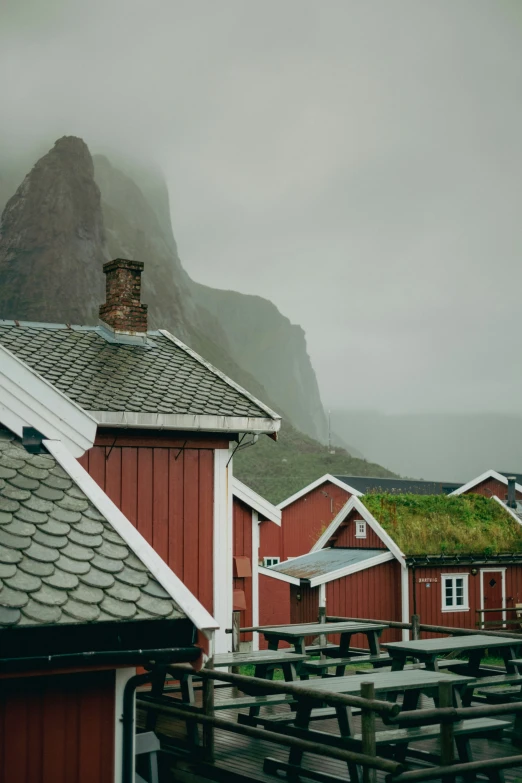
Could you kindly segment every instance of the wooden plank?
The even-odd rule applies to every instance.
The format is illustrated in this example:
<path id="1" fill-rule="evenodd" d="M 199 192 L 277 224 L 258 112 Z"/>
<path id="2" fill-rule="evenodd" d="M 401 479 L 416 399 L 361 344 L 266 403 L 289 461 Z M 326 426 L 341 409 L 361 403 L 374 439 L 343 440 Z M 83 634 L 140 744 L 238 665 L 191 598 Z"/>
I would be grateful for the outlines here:
<path id="1" fill-rule="evenodd" d="M 105 463 L 106 449 L 103 447 L 94 446 L 90 451 L 89 456 L 89 472 L 91 476 L 101 488 L 105 490 Z"/>
<path id="2" fill-rule="evenodd" d="M 152 449 L 153 469 L 153 497 L 152 520 L 152 543 L 155 550 L 164 561 L 168 562 L 169 530 L 169 498 L 168 461 L 169 453 L 167 449 L 159 448 Z"/>
<path id="3" fill-rule="evenodd" d="M 184 548 L 184 529 L 183 525 L 184 491 L 183 477 L 184 471 L 184 454 L 170 448 L 169 453 L 169 535 L 168 564 L 180 579 L 184 580 L 184 562 L 183 558 Z"/>
<path id="4" fill-rule="evenodd" d="M 425 669 L 410 670 L 382 673 L 371 670 L 364 674 L 324 679 L 314 679 L 306 681 L 296 681 L 294 684 L 296 688 L 300 688 L 326 691 L 330 693 L 337 693 L 354 694 L 359 692 L 362 682 L 369 681 L 374 683 L 376 691 L 383 692 L 427 688 L 434 688 L 442 681 L 447 681 L 456 685 L 465 684 L 474 680 L 469 676 L 429 671 Z"/>
<path id="5" fill-rule="evenodd" d="M 387 644 L 387 649 L 391 655 L 395 654 L 418 656 L 426 653 L 433 654 L 442 654 L 455 651 L 463 651 L 475 649 L 490 649 L 506 647 L 517 646 L 516 640 L 512 638 L 489 636 L 479 634 L 471 636 L 465 636 L 428 639 L 415 641 L 391 642 Z M 522 645 L 522 637 L 520 643 Z"/>
<path id="6" fill-rule="evenodd" d="M 152 545 L 153 541 L 153 526 L 152 522 L 153 508 L 153 454 L 152 449 L 146 448 L 140 448 L 138 451 L 138 466 L 137 481 L 138 485 L 137 504 L 137 527 L 139 532 L 144 536 L 148 543 Z"/>
<path id="7" fill-rule="evenodd" d="M 122 485 L 121 508 L 122 512 L 133 525 L 137 527 L 137 509 L 138 487 L 138 471 L 137 450 L 134 448 L 122 448 L 122 456 L 121 475 Z"/>
<path id="8" fill-rule="evenodd" d="M 105 471 L 105 492 L 116 505 L 121 509 L 122 491 L 122 477 L 121 473 L 122 453 L 121 448 L 113 447 L 107 448 Z"/>
<path id="9" fill-rule="evenodd" d="M 307 655 L 291 653 L 280 650 L 275 651 L 263 650 L 256 652 L 237 652 L 217 654 L 214 657 L 214 668 L 255 664 L 260 663 L 268 664 L 273 663 L 297 663 L 307 659 Z"/>
<path id="10" fill-rule="evenodd" d="M 184 498 L 183 513 L 183 554 L 184 582 L 187 588 L 199 599 L 199 564 L 198 560 L 199 550 L 199 455 L 197 450 L 184 450 L 184 459 L 183 494 Z"/>
<path id="11" fill-rule="evenodd" d="M 208 611 L 213 612 L 213 544 L 214 540 L 213 517 L 214 487 L 214 456 L 211 450 L 199 450 L 199 539 L 198 546 L 199 568 L 198 582 L 199 588 L 199 599 Z"/>
<path id="12" fill-rule="evenodd" d="M 262 628 L 262 633 L 266 636 L 276 636 L 281 639 L 291 640 L 302 636 L 306 636 L 324 634 L 333 634 L 351 631 L 354 633 L 375 630 L 381 630 L 387 627 L 385 624 L 369 624 L 349 622 L 342 622 L 338 623 L 328 623 L 324 624 L 316 623 L 307 623 L 284 626 Z"/>

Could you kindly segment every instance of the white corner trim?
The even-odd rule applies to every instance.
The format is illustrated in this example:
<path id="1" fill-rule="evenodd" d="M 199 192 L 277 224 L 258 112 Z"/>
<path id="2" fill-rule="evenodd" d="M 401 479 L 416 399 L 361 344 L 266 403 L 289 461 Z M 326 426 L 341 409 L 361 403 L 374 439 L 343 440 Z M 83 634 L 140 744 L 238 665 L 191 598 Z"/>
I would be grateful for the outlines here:
<path id="1" fill-rule="evenodd" d="M 24 427 L 33 427 L 46 438 L 63 441 L 73 456 L 79 458 L 93 445 L 97 428 L 95 419 L 63 393 L 6 348 L 0 345 L 0 422 L 22 439 Z"/>
<path id="2" fill-rule="evenodd" d="M 209 631 L 218 628 L 217 622 L 161 558 L 145 539 L 60 441 L 45 440 L 44 444 L 49 452 L 80 488 L 158 581 L 197 628 L 203 631 Z"/>
<path id="3" fill-rule="evenodd" d="M 215 644 L 217 653 L 230 652 L 232 643 L 232 634 L 226 634 L 226 629 L 230 627 L 232 622 L 233 602 L 233 509 L 232 486 L 232 451 L 228 449 L 214 449 L 214 512 L 213 535 L 213 610 L 219 629 L 216 633 Z"/>
<path id="4" fill-rule="evenodd" d="M 207 361 L 172 334 L 166 330 L 160 329 L 159 333 L 197 361 L 235 390 L 247 398 L 265 412 L 272 419 L 277 420 L 280 425 L 281 420 L 281 416 L 275 412 L 249 392 L 234 381 L 224 373 Z"/>
<path id="5" fill-rule="evenodd" d="M 260 537 L 258 513 L 255 509 L 252 509 L 252 626 L 256 628 L 259 624 L 259 551 Z M 259 651 L 259 634 L 253 632 L 252 637 L 252 647 L 253 651 Z"/>
<path id="6" fill-rule="evenodd" d="M 233 495 L 259 514 L 278 525 L 281 526 L 281 510 L 272 504 L 249 487 L 240 481 L 235 477 L 232 478 L 232 487 Z"/>
<path id="7" fill-rule="evenodd" d="M 322 585 L 349 575 L 377 566 L 381 564 L 395 559 L 395 556 L 389 551 L 384 551 L 382 554 L 345 567 L 311 579 L 309 583 L 311 588 Z"/>
<path id="8" fill-rule="evenodd" d="M 319 585 L 319 608 L 324 608 L 326 611 L 326 585 L 327 584 L 323 583 Z"/>
<path id="9" fill-rule="evenodd" d="M 130 429 L 141 428 L 161 430 L 173 430 L 207 432 L 237 433 L 242 432 L 265 434 L 270 434 L 276 432 L 280 429 L 280 421 L 268 418 L 224 416 L 203 414 L 186 414 L 138 413 L 127 411 L 88 411 L 99 425 Z"/>
<path id="10" fill-rule="evenodd" d="M 136 674 L 136 668 L 127 667 L 125 668 L 117 668 L 115 671 L 115 687 L 114 710 L 114 783 L 121 783 L 122 777 L 122 759 L 123 737 L 123 725 L 122 721 L 123 715 L 123 702 L 124 690 L 128 680 Z M 135 700 L 134 702 L 134 722 L 135 720 Z"/>
<path id="11" fill-rule="evenodd" d="M 310 551 L 317 551 L 325 547 L 332 535 L 353 510 L 357 510 L 370 527 L 393 554 L 402 566 L 404 563 L 404 556 L 400 549 L 389 535 L 359 499 L 358 497 L 351 497 L 331 523 L 325 532 L 315 544 Z"/>
<path id="12" fill-rule="evenodd" d="M 507 486 L 508 482 L 506 477 L 494 470 L 489 470 L 463 485 L 449 494 L 449 496 L 457 496 L 463 494 L 484 481 L 492 478 Z M 515 485 L 516 491 L 522 493 L 522 486 L 516 483 Z"/>
<path id="13" fill-rule="evenodd" d="M 512 518 L 520 525 L 522 525 L 522 521 L 518 515 L 504 502 L 498 498 L 495 494 L 492 498 L 503 507 L 507 513 L 509 513 Z"/>
<path id="14" fill-rule="evenodd" d="M 316 480 L 285 500 L 278 504 L 278 509 L 283 509 L 297 500 L 323 484 L 324 483 L 329 482 L 346 491 L 346 493 L 356 497 L 363 496 L 361 492 L 341 481 L 331 474 L 326 474 L 317 480 Z"/>
<path id="15" fill-rule="evenodd" d="M 258 571 L 260 575 L 264 575 L 279 580 L 284 581 L 290 584 L 300 585 L 300 579 L 286 575 L 286 574 L 273 570 L 273 568 L 267 568 L 259 565 Z"/>
<path id="16" fill-rule="evenodd" d="M 405 624 L 410 623 L 410 612 L 409 589 L 409 570 L 404 560 L 401 564 L 401 622 Z M 408 629 L 402 629 L 402 641 L 408 641 L 410 637 L 410 633 Z"/>

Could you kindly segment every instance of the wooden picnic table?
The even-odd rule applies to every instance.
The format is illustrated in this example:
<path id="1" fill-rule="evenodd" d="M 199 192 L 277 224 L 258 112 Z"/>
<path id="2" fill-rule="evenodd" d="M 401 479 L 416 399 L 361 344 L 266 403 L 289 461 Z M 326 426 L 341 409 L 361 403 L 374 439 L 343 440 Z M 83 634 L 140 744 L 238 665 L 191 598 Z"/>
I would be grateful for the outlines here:
<path id="1" fill-rule="evenodd" d="M 504 637 L 489 636 L 477 634 L 473 635 L 428 639 L 413 641 L 393 642 L 387 644 L 387 652 L 392 658 L 392 671 L 398 671 L 403 669 L 408 657 L 413 657 L 425 663 L 427 669 L 434 671 L 439 671 L 438 657 L 453 653 L 468 654 L 468 668 L 467 673 L 475 677 L 479 676 L 481 662 L 485 655 L 487 650 L 497 650 L 505 665 L 506 670 L 509 674 L 515 671 L 515 667 L 510 661 L 515 658 L 517 650 L 520 645 L 517 640 Z"/>
<path id="2" fill-rule="evenodd" d="M 295 686 L 331 693 L 360 695 L 361 683 L 370 682 L 374 684 L 376 698 L 394 700 L 398 694 L 404 694 L 402 710 L 415 710 L 422 692 L 436 697 L 439 682 L 450 682 L 453 687 L 454 706 L 462 706 L 461 692 L 473 678 L 468 676 L 418 669 L 413 670 L 390 672 L 375 672 L 370 670 L 365 674 L 297 682 Z M 409 742 L 437 737 L 440 730 L 438 724 L 411 729 L 394 728 L 376 733 L 377 751 L 392 747 L 396 760 L 405 760 Z M 508 725 L 505 721 L 497 721 L 490 719 L 473 719 L 459 723 L 456 732 L 456 744 L 459 757 L 462 761 L 472 760 L 468 739 L 471 734 L 502 729 Z M 314 703 L 296 694 L 297 704 L 294 725 L 295 735 L 332 744 L 331 734 L 309 729 Z M 335 707 L 340 736 L 333 740 L 338 745 L 361 751 L 362 735 L 356 733 L 353 721 L 352 707 Z M 292 747 L 287 763 L 271 758 L 265 760 L 264 770 L 273 774 L 281 771 L 298 775 L 304 752 Z M 359 783 L 359 772 L 356 764 L 348 763 L 348 769 L 351 783 Z M 285 732 L 292 733 L 290 726 Z"/>
<path id="3" fill-rule="evenodd" d="M 380 653 L 379 638 L 383 630 L 387 628 L 386 624 L 379 624 L 352 622 L 343 622 L 300 624 L 272 627 L 266 627 L 261 630 L 268 644 L 269 650 L 277 650 L 280 642 L 285 641 L 292 643 L 297 654 L 305 654 L 305 637 L 312 636 L 340 634 L 339 657 L 344 657 L 348 655 L 352 635 L 359 633 L 366 635 L 371 653 L 377 657 Z"/>

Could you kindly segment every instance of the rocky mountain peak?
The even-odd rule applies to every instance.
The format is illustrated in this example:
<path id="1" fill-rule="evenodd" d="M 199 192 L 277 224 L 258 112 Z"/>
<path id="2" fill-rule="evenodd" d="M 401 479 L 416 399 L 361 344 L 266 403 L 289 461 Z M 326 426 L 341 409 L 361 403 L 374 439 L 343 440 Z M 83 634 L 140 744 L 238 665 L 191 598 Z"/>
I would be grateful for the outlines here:
<path id="1" fill-rule="evenodd" d="M 82 139 L 66 135 L 56 142 L 53 148 L 38 161 L 6 204 L 0 223 L 0 317 L 24 320 L 42 320 L 92 324 L 97 321 L 97 309 L 104 296 L 103 262 L 108 259 L 101 208 L 100 191 L 94 179 L 94 164 L 88 148 Z"/>

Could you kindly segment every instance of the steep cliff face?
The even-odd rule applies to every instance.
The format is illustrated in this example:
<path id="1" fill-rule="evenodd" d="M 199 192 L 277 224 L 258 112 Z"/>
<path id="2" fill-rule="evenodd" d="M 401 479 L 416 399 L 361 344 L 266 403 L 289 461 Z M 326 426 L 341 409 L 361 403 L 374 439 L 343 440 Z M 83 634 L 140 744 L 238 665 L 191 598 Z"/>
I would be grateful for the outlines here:
<path id="1" fill-rule="evenodd" d="M 109 258 L 104 231 L 99 190 L 93 178 L 94 169 L 89 151 L 83 140 L 73 137 L 64 137 L 57 141 L 52 150 L 40 159 L 5 206 L 0 225 L 0 309 L 3 318 L 88 323 L 96 318 L 97 308 L 104 295 L 103 262 Z"/>

